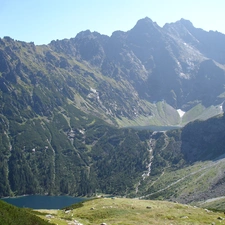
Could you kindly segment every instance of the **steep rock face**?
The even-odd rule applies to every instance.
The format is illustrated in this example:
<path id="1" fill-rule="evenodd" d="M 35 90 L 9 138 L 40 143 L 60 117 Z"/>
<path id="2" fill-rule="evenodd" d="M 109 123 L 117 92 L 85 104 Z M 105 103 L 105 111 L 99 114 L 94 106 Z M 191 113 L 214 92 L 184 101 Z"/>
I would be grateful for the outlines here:
<path id="1" fill-rule="evenodd" d="M 78 60 L 87 62 L 104 75 L 123 83 L 129 84 L 130 91 L 137 92 L 139 98 L 152 102 L 164 99 L 175 108 L 181 108 L 188 110 L 197 103 L 201 102 L 206 106 L 219 104 L 221 100 L 216 98 L 224 91 L 220 86 L 215 94 L 214 90 L 215 82 L 220 79 L 220 83 L 224 83 L 224 60 L 223 44 L 225 41 L 225 36 L 217 32 L 208 32 L 194 27 L 191 22 L 183 19 L 175 23 L 167 24 L 162 28 L 147 17 L 138 21 L 134 28 L 127 32 L 117 31 L 110 37 L 94 32 L 87 31 L 79 33 L 75 38 L 66 41 L 67 45 L 72 46 L 76 50 L 74 54 Z M 202 86 L 210 80 L 212 84 L 207 90 L 202 87 L 199 88 L 199 81 L 200 79 Z M 211 60 L 215 67 L 207 68 L 207 63 Z M 196 89 L 200 89 L 200 94 L 195 92 Z M 66 47 L 61 51 L 65 52 Z"/>
<path id="2" fill-rule="evenodd" d="M 224 55 L 225 53 L 223 49 L 224 47 L 225 42 L 224 38 L 224 34 L 217 32 L 211 31 L 207 32 L 199 28 L 195 28 L 191 22 L 187 20 L 183 19 L 181 19 L 181 20 L 171 24 L 167 24 L 163 27 L 169 32 L 170 35 L 178 37 L 184 41 L 184 42 L 193 46 L 196 48 L 204 55 L 208 58 L 210 58 L 216 61 L 221 64 L 224 64 Z"/>

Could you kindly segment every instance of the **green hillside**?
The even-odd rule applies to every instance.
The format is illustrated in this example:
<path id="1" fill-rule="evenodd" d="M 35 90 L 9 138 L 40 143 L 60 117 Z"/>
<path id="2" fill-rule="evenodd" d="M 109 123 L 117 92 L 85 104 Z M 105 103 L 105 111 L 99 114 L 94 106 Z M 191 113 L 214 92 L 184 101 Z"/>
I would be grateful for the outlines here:
<path id="1" fill-rule="evenodd" d="M 46 221 L 45 221 L 38 217 L 33 214 L 31 213 L 33 212 L 27 209 L 24 209 L 16 207 L 5 202 L 0 200 L 0 224 L 3 225 L 45 225 L 50 224 Z"/>
<path id="2" fill-rule="evenodd" d="M 151 160 L 151 171 L 150 176 L 145 177 L 145 179 L 140 179 L 140 183 L 135 194 L 141 198 L 154 199 L 177 201 L 183 203 L 197 204 L 201 206 L 202 204 L 214 209 L 224 210 L 223 203 L 215 205 L 217 203 L 209 199 L 213 199 L 222 198 L 225 193 L 224 188 L 225 182 L 224 167 L 225 153 L 224 149 L 225 141 L 225 117 L 221 115 L 221 116 L 212 118 L 206 121 L 196 121 L 188 124 L 184 128 L 165 132 L 160 132 L 156 133 L 152 136 L 151 143 L 153 150 L 153 156 Z"/>

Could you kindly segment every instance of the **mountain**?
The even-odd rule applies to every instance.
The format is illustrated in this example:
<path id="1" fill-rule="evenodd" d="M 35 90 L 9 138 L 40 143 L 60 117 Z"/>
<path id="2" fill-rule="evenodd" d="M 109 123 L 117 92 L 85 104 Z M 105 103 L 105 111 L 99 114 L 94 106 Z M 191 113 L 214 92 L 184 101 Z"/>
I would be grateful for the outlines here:
<path id="1" fill-rule="evenodd" d="M 0 38 L 0 139 L 0 196 L 31 194 L 46 194 L 91 195 L 99 193 L 105 193 L 126 196 L 147 196 L 151 194 L 152 198 L 169 198 L 175 196 L 174 191 L 168 192 L 160 191 L 160 197 L 157 193 L 162 179 L 165 190 L 169 189 L 169 185 L 176 181 L 172 174 L 182 172 L 184 168 L 195 169 L 191 165 L 202 161 L 206 162 L 215 160 L 223 155 L 223 138 L 222 106 L 225 97 L 224 86 L 225 82 L 224 51 L 225 34 L 217 32 L 208 32 L 194 27 L 188 20 L 182 20 L 160 27 L 148 17 L 138 21 L 132 29 L 126 32 L 116 31 L 109 37 L 96 32 L 82 31 L 75 38 L 53 41 L 47 45 L 38 46 L 20 41 L 16 41 L 9 37 Z M 174 199 L 187 202 L 191 199 L 198 201 L 198 198 L 188 198 L 186 194 L 181 199 L 182 193 L 178 191 Z M 174 131 L 155 132 L 148 129 L 153 126 L 161 126 L 161 130 L 184 127 Z M 171 180 L 164 180 L 164 172 L 170 173 Z M 205 131 L 209 141 L 204 143 Z M 210 187 L 214 190 L 216 183 L 213 181 Z M 223 187 L 223 175 L 219 178 Z M 219 190 L 216 195 L 211 197 L 219 197 Z M 202 192 L 202 196 L 206 196 L 206 192 Z M 199 121 L 188 123 L 197 119 Z"/>
<path id="2" fill-rule="evenodd" d="M 50 44 L 55 46 L 54 50 L 69 54 L 87 62 L 92 66 L 100 69 L 101 73 L 119 82 L 129 82 L 129 86 L 134 89 L 138 97 L 149 102 L 157 102 L 163 99 L 173 107 L 187 110 L 198 103 L 202 103 L 205 106 L 215 105 L 221 103 L 220 95 L 224 92 L 223 86 L 224 80 L 224 53 L 223 48 L 225 40 L 224 34 L 216 32 L 206 32 L 200 29 L 195 29 L 190 22 L 183 19 L 173 24 L 167 24 L 162 28 L 148 18 L 146 18 L 137 22 L 134 28 L 127 32 L 118 31 L 113 33 L 111 37 L 104 36 L 97 33 L 88 31 L 80 33 L 73 39 L 63 41 L 65 45 L 76 46 L 76 50 L 72 52 L 62 47 L 62 41 L 54 42 Z"/>
<path id="3" fill-rule="evenodd" d="M 33 85 L 35 89 L 48 87 L 55 96 L 59 96 L 56 104 L 60 104 L 61 95 L 72 101 L 74 105 L 83 111 L 88 112 L 102 118 L 106 121 L 118 126 L 142 125 L 176 125 L 183 124 L 200 117 L 202 113 L 192 116 L 189 121 L 182 121 L 176 109 L 181 109 L 186 112 L 199 104 L 204 108 L 214 106 L 213 116 L 222 112 L 218 107 L 224 100 L 224 63 L 222 59 L 224 58 L 223 46 L 225 35 L 217 32 L 207 32 L 193 27 L 191 23 L 183 19 L 175 23 L 167 24 L 162 28 L 147 17 L 138 21 L 134 28 L 127 32 L 117 31 L 110 37 L 95 32 L 85 31 L 79 33 L 75 38 L 53 41 L 48 45 L 36 46 L 32 43 L 27 43 L 15 41 L 8 37 L 1 39 L 1 82 L 2 90 L 7 90 L 12 83 L 8 84 L 8 81 L 23 85 Z M 172 118 L 165 118 L 164 113 L 168 115 L 168 111 L 162 112 L 154 105 L 159 101 L 168 104 L 173 109 Z M 36 106 L 35 110 L 42 111 L 44 106 Z M 28 95 L 33 96 L 33 88 Z M 43 94 L 50 92 L 43 89 Z M 211 113 L 207 118 L 212 117 Z M 36 104 L 36 98 L 33 103 Z"/>
<path id="4" fill-rule="evenodd" d="M 207 201 L 209 208 L 212 203 L 213 208 L 219 208 L 214 203 L 219 196 L 223 201 L 224 206 L 224 199 L 221 198 L 224 196 L 224 181 L 225 177 L 224 170 L 224 159 L 225 153 L 224 148 L 225 132 L 224 128 L 225 120 L 225 115 L 209 119 L 206 121 L 195 121 L 188 124 L 181 129 L 158 133 L 152 136 L 150 140 L 153 152 L 150 164 L 151 164 L 151 175 L 141 180 L 140 188 L 138 190 L 140 198 L 163 199 L 185 203 L 190 203 L 201 206 Z"/>

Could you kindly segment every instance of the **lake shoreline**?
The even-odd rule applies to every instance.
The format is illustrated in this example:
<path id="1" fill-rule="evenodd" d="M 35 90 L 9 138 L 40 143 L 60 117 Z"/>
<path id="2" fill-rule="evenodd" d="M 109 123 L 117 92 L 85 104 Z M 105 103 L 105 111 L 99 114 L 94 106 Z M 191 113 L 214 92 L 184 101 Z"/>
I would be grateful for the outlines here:
<path id="1" fill-rule="evenodd" d="M 83 201 L 88 198 L 83 197 L 63 196 L 59 196 L 41 195 L 21 195 L 23 196 L 7 197 L 2 198 L 0 199 L 8 203 L 16 206 L 22 208 L 41 209 L 47 209 L 45 210 L 53 209 L 51 210 L 60 209 L 69 206 L 73 204 L 78 203 Z"/>
<path id="2" fill-rule="evenodd" d="M 1 197 L 0 199 L 4 199 L 13 198 L 18 198 L 28 196 L 33 196 L 31 195 L 20 195 L 16 196 L 11 196 Z"/>
<path id="3" fill-rule="evenodd" d="M 76 198 L 88 198 L 85 196 L 79 196 L 65 195 L 53 195 L 45 194 L 41 194 L 35 193 L 37 194 L 28 194 L 20 195 L 12 196 L 8 196 L 0 197 L 0 201 L 2 199 L 13 198 L 17 198 L 29 196 L 44 196 L 55 197 L 66 196 Z"/>

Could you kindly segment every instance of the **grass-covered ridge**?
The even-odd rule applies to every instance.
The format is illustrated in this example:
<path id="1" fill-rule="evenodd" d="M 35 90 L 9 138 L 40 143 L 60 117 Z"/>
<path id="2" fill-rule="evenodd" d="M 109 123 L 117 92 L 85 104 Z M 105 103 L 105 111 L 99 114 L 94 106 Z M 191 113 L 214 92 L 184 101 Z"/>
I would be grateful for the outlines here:
<path id="1" fill-rule="evenodd" d="M 97 225 L 105 223 L 108 225 L 147 225 L 152 224 L 156 225 L 169 224 L 179 225 L 188 224 L 202 225 L 217 224 L 224 224 L 223 219 L 224 215 L 223 213 L 213 212 L 192 206 L 163 201 L 156 201 L 144 200 L 121 198 L 100 198 L 84 202 L 78 207 L 74 207 L 74 209 L 53 211 L 49 210 L 40 210 L 43 212 L 54 215 L 51 221 L 60 225 L 65 225 L 76 220 L 78 222 L 84 225 Z M 43 215 L 42 218 L 46 219 L 46 215 Z"/>
<path id="2" fill-rule="evenodd" d="M 19 208 L 9 204 L 5 202 L 0 200 L 0 224 L 3 225 L 45 225 L 49 224 L 48 222 L 43 220 L 37 216 L 33 215 L 31 210 Z"/>

